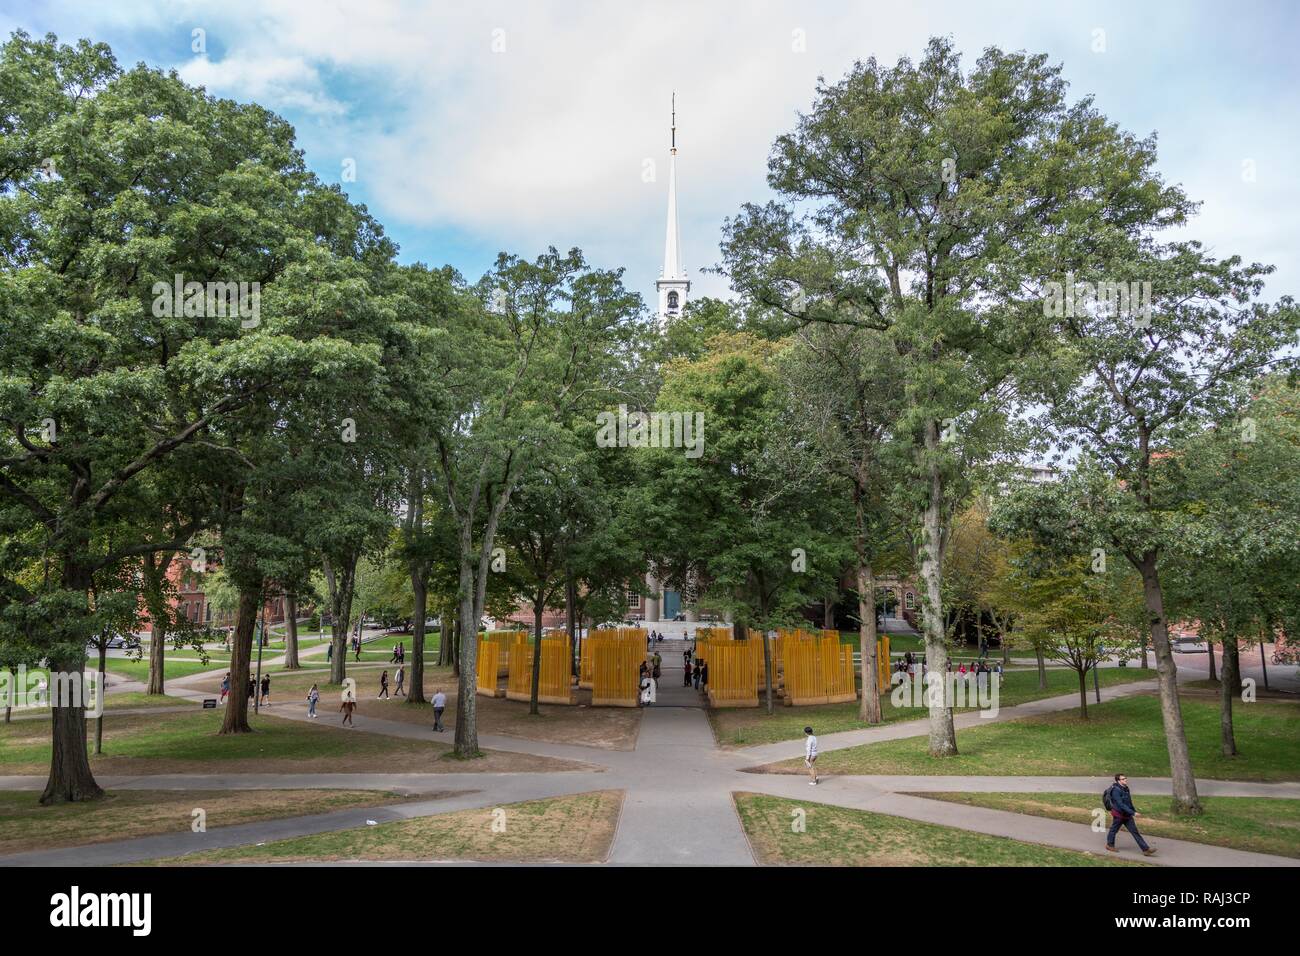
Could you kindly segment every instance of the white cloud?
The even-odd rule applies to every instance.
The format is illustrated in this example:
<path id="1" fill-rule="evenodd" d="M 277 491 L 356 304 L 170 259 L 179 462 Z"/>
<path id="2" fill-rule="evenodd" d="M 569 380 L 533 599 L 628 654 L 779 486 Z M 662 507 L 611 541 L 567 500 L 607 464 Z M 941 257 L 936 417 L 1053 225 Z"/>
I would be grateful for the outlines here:
<path id="1" fill-rule="evenodd" d="M 278 110 L 299 110 L 318 115 L 341 115 L 346 112 L 346 106 L 324 92 L 321 78 L 317 70 L 302 57 L 256 55 L 240 52 L 214 62 L 205 55 L 199 55 L 179 68 L 177 73 L 188 83 L 206 88 L 210 94 L 236 99 L 275 105 Z"/>
<path id="2" fill-rule="evenodd" d="M 918 56 L 932 33 L 952 34 L 971 63 L 986 44 L 1041 51 L 1064 63 L 1076 97 L 1096 91 L 1099 108 L 1139 133 L 1161 129 L 1161 170 L 1205 202 L 1205 214 L 1189 230 L 1221 251 L 1279 263 L 1280 292 L 1296 289 L 1294 228 L 1276 211 L 1294 206 L 1298 191 L 1284 158 L 1295 153 L 1296 133 L 1278 122 L 1288 97 L 1280 83 L 1276 101 L 1211 103 L 1183 96 L 1183 84 L 1212 72 L 1219 86 L 1253 74 L 1248 55 L 1226 45 L 1207 63 L 1187 53 L 1193 43 L 1227 43 L 1206 13 L 1162 47 L 1152 41 L 1165 14 L 1118 1 L 1083 10 L 1046 11 L 1032 4 L 882 4 L 777 2 L 718 4 L 669 0 L 653 4 L 549 2 L 466 4 L 339 0 L 160 0 L 70 12 L 78 34 L 93 34 L 95 17 L 112 30 L 206 29 L 209 55 L 193 59 L 187 47 L 174 54 L 184 77 L 222 95 L 256 100 L 295 119 L 310 162 L 326 179 L 337 178 L 341 158 L 352 157 L 369 206 L 398 238 L 425 229 L 456 233 L 476 243 L 528 253 L 548 244 L 581 246 L 601 265 L 627 264 L 638 289 L 652 283 L 661 262 L 669 96 L 678 90 L 679 184 L 684 258 L 693 272 L 716 261 L 718 226 L 745 201 L 765 198 L 766 159 L 772 142 L 812 100 L 818 74 L 836 80 L 856 58 Z M 1259 181 L 1244 191 L 1237 172 L 1238 156 L 1260 156 Z M 1212 150 L 1195 147 L 1226 122 L 1235 141 Z M 1092 28 L 1104 23 L 1111 53 L 1091 53 Z M 646 157 L 658 162 L 658 182 L 641 181 Z M 802 30 L 807 52 L 796 52 L 794 30 Z"/>

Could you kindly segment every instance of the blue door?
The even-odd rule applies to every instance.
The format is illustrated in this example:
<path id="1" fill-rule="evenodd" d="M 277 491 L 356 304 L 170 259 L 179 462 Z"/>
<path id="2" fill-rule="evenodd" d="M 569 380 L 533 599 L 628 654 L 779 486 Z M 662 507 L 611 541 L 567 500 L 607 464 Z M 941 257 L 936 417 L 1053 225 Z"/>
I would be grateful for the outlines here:
<path id="1" fill-rule="evenodd" d="M 681 605 L 681 597 L 680 592 L 672 590 L 664 590 L 663 610 L 662 615 L 665 620 L 673 620 L 680 611 Z"/>

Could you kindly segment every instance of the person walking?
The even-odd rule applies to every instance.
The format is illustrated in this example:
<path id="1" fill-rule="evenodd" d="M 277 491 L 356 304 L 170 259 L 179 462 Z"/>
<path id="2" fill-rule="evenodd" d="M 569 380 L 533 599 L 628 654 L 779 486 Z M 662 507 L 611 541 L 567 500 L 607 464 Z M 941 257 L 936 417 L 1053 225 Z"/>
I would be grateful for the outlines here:
<path id="1" fill-rule="evenodd" d="M 327 648 L 327 662 L 331 662 L 333 653 L 333 642 L 331 641 Z"/>
<path id="2" fill-rule="evenodd" d="M 361 641 L 359 635 L 354 638 L 353 646 L 354 648 L 355 661 L 361 661 Z"/>
<path id="3" fill-rule="evenodd" d="M 389 682 L 388 671 L 384 670 L 381 675 L 380 682 L 380 692 L 377 696 L 377 699 L 389 699 L 388 682 Z"/>
<path id="4" fill-rule="evenodd" d="M 691 687 L 693 678 L 691 662 L 690 662 L 688 654 L 688 659 L 685 660 L 683 669 L 684 677 L 684 682 L 683 686 L 687 688 Z"/>
<path id="5" fill-rule="evenodd" d="M 308 717 L 315 718 L 318 716 L 316 712 L 319 695 L 318 685 L 313 683 L 306 698 L 308 705 Z"/>
<path id="6" fill-rule="evenodd" d="M 230 672 L 227 672 L 222 680 L 220 688 L 220 696 L 219 703 L 224 705 L 229 694 L 231 682 L 231 677 Z"/>
<path id="7" fill-rule="evenodd" d="M 434 712 L 434 730 L 438 732 L 443 732 L 442 718 L 446 705 L 446 695 L 440 688 L 436 689 L 432 699 L 432 704 Z"/>
<path id="8" fill-rule="evenodd" d="M 270 678 L 268 673 L 261 678 L 261 705 L 270 706 Z"/>
<path id="9" fill-rule="evenodd" d="M 406 696 L 404 688 L 404 665 L 399 664 L 395 675 L 396 679 L 394 693 L 394 697 L 398 695 Z"/>
<path id="10" fill-rule="evenodd" d="M 648 706 L 651 702 L 651 680 L 644 671 L 640 678 L 639 689 L 640 687 L 640 703 L 644 706 Z"/>
<path id="11" fill-rule="evenodd" d="M 247 683 L 247 697 L 249 701 L 255 700 L 257 692 L 257 685 L 254 677 L 250 676 Z"/>
<path id="12" fill-rule="evenodd" d="M 1117 773 L 1114 777 L 1114 783 L 1103 795 L 1103 806 L 1111 812 L 1112 822 L 1107 834 L 1106 849 L 1111 852 L 1118 852 L 1114 842 L 1121 827 L 1127 829 L 1145 856 L 1155 855 L 1156 850 L 1148 845 L 1137 829 L 1135 818 L 1139 815 L 1133 804 L 1127 778 L 1123 773 Z"/>
<path id="13" fill-rule="evenodd" d="M 702 670 L 702 663 L 700 659 L 696 659 L 693 666 L 692 673 L 693 683 L 694 689 L 699 690 Z"/>
<path id="14" fill-rule="evenodd" d="M 817 786 L 818 779 L 815 767 L 815 762 L 817 758 L 817 752 L 818 742 L 811 726 L 805 726 L 804 731 L 806 736 L 805 747 L 805 762 L 810 774 L 810 785 Z"/>
<path id="15" fill-rule="evenodd" d="M 344 715 L 342 723 L 343 726 L 352 726 L 355 730 L 355 725 L 353 722 L 353 715 L 356 705 L 355 700 L 348 696 L 342 702 L 340 709 Z"/>
<path id="16" fill-rule="evenodd" d="M 701 666 L 700 684 L 702 689 L 707 692 L 707 690 L 709 679 L 709 667 L 708 662 L 706 659 Z"/>

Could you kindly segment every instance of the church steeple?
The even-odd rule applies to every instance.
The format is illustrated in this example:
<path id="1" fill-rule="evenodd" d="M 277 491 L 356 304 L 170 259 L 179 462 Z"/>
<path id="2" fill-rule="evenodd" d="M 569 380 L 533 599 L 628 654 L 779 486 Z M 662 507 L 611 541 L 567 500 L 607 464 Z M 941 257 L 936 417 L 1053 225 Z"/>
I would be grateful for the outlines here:
<path id="1" fill-rule="evenodd" d="M 682 313 L 690 287 L 680 256 L 680 241 L 677 210 L 675 164 L 677 152 L 676 140 L 675 91 L 672 99 L 667 220 L 662 277 L 656 284 L 659 295 L 659 315 L 661 326 Z"/>

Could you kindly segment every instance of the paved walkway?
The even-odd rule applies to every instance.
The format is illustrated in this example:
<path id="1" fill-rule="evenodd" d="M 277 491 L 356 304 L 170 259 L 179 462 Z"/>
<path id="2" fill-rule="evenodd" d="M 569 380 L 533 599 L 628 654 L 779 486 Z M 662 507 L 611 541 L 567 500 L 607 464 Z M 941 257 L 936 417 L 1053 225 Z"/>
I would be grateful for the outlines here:
<path id="1" fill-rule="evenodd" d="M 756 792 L 807 803 L 848 807 L 1082 852 L 1103 853 L 1103 838 L 1085 825 L 928 799 L 914 794 L 939 791 L 1100 793 L 1109 780 L 1093 777 L 893 776 L 828 776 L 814 789 L 802 775 L 745 772 L 748 767 L 803 754 L 801 740 L 728 751 L 717 748 L 697 691 L 682 686 L 681 660 L 666 655 L 656 705 L 645 709 L 636 748 L 628 752 L 486 734 L 479 736 L 483 748 L 578 760 L 591 769 L 541 773 L 327 773 L 104 776 L 100 783 L 111 789 L 221 790 L 330 788 L 377 789 L 435 797 L 395 806 L 353 809 L 212 828 L 202 834 L 183 832 L 0 857 L 0 865 L 107 865 L 176 856 L 194 851 L 246 845 L 385 822 L 605 789 L 622 791 L 626 796 L 608 862 L 627 865 L 752 865 L 755 861 L 731 799 L 735 791 Z M 1162 838 L 1154 841 L 1161 852 L 1146 862 L 1176 866 L 1299 866 L 1299 860 Z M 820 737 L 822 751 L 927 733 L 922 719 Z M 1197 786 L 1204 796 L 1261 796 L 1300 800 L 1300 783 L 1272 784 L 1201 780 Z M 434 739 L 427 726 L 357 715 L 358 730 L 412 739 Z M 1002 709 L 996 721 L 1067 710 L 1078 704 L 1071 694 Z M 45 777 L 0 775 L 0 790 L 41 790 Z M 1169 779 L 1133 779 L 1134 793 L 1141 798 L 1169 794 Z M 1152 689 L 1154 681 L 1104 689 L 1104 701 Z M 168 685 L 168 693 L 186 697 L 206 696 L 183 686 L 201 674 Z M 301 707 L 271 710 L 279 718 L 307 720 Z M 980 725 L 984 721 L 975 712 L 956 717 L 958 728 Z M 1142 859 L 1126 836 L 1121 836 L 1121 858 Z"/>

